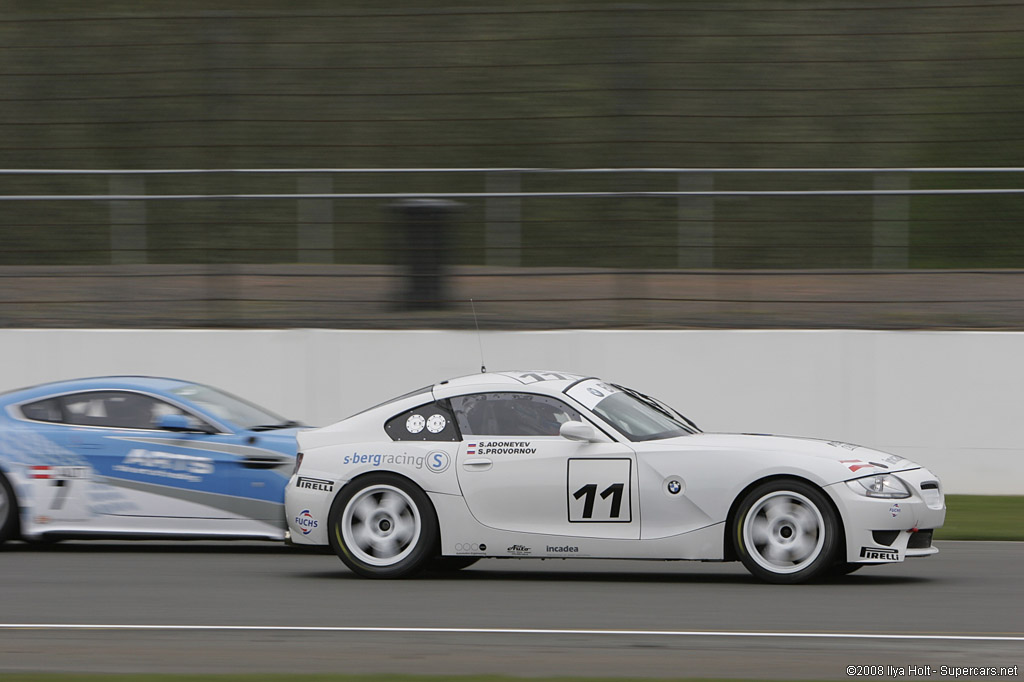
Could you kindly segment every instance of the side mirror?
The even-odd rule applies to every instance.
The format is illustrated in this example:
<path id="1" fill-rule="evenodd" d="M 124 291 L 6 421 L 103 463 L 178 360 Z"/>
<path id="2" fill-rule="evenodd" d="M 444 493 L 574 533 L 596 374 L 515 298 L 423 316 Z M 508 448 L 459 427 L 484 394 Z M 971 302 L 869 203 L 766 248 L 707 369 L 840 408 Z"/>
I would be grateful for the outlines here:
<path id="1" fill-rule="evenodd" d="M 159 419 L 158 426 L 161 430 L 176 432 L 208 433 L 211 431 L 203 425 L 195 424 L 186 416 L 181 414 L 165 414 Z"/>
<path id="2" fill-rule="evenodd" d="M 572 441 L 589 442 L 601 442 L 603 439 L 595 427 L 583 422 L 577 421 L 568 421 L 561 425 L 559 432 L 562 437 Z"/>

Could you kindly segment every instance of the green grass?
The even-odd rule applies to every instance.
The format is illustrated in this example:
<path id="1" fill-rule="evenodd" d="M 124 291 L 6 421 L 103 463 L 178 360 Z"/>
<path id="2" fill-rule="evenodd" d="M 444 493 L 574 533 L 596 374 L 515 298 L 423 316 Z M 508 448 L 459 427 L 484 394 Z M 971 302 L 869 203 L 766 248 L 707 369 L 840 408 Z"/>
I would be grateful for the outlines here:
<path id="1" fill-rule="evenodd" d="M 1024 541 L 1024 496 L 946 495 L 947 513 L 945 524 L 936 534 L 936 540 L 997 540 Z"/>

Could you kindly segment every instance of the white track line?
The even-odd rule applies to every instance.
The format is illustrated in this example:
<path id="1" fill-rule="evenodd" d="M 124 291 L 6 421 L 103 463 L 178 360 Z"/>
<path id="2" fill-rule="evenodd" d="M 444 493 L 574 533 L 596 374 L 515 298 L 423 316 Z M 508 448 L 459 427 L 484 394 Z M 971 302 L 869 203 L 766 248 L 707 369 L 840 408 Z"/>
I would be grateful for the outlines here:
<path id="1" fill-rule="evenodd" d="M 217 625 L 127 624 L 0 624 L 0 630 L 30 629 L 37 630 L 94 630 L 237 631 L 319 632 L 354 633 L 446 634 L 568 635 L 670 637 L 736 637 L 759 638 L 846 639 L 952 641 L 1017 642 L 1024 642 L 1024 635 L 977 635 L 853 633 L 731 631 L 708 631 L 567 629 L 513 628 L 400 627 L 326 626 Z"/>

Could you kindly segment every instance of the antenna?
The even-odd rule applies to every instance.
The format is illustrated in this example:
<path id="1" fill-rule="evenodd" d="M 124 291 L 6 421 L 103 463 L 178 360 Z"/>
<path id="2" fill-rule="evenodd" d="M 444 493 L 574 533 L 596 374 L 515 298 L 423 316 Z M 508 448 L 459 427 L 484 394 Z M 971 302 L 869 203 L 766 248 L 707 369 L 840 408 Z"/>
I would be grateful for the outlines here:
<path id="1" fill-rule="evenodd" d="M 477 316 L 473 299 L 471 297 L 470 301 L 477 333 L 481 362 L 481 373 L 486 373 L 486 369 L 484 361 L 484 356 L 482 344 L 482 339 Z"/>

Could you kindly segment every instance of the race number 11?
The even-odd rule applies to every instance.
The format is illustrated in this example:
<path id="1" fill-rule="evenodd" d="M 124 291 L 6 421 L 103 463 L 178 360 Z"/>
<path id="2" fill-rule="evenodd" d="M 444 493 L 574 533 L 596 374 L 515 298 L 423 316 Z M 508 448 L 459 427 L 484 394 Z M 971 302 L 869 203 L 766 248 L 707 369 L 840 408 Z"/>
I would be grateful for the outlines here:
<path id="1" fill-rule="evenodd" d="M 568 518 L 569 522 L 627 523 L 631 522 L 631 459 L 570 458 L 568 462 L 567 487 Z"/>

